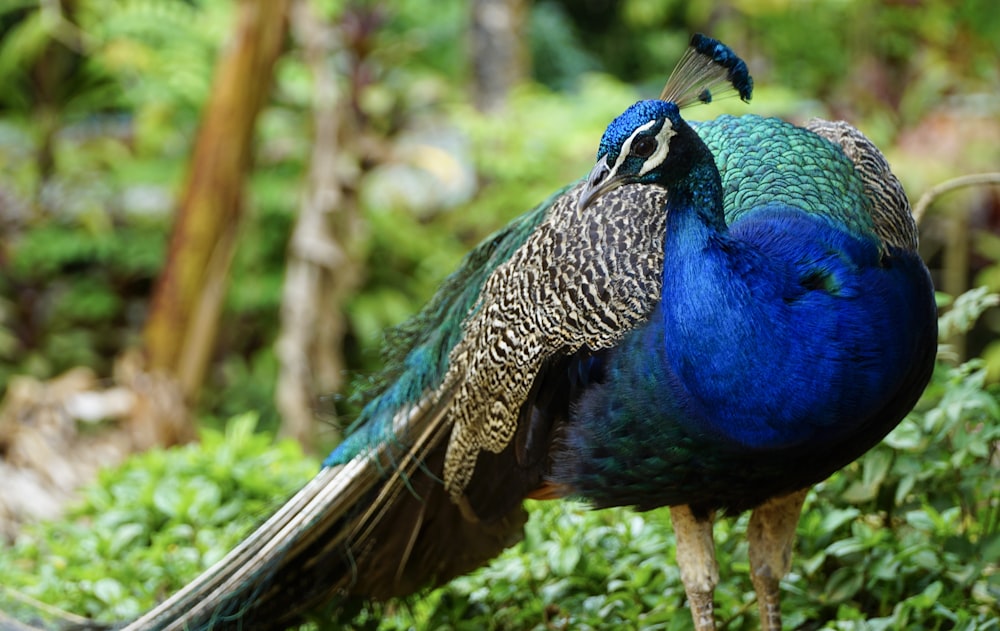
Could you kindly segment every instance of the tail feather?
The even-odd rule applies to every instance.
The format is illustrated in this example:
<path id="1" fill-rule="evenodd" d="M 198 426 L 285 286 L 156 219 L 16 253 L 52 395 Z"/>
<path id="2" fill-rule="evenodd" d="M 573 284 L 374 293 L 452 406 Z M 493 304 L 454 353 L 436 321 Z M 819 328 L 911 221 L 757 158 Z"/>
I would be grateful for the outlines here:
<path id="1" fill-rule="evenodd" d="M 397 333 L 386 374 L 380 378 L 356 428 L 313 479 L 231 553 L 165 602 L 125 627 L 126 631 L 160 631 L 243 628 L 284 629 L 316 611 L 334 612 L 356 601 L 407 595 L 477 568 L 520 539 L 527 516 L 520 502 L 527 491 L 514 490 L 501 502 L 492 496 L 489 515 L 480 515 L 465 502 L 456 503 L 444 490 L 444 460 L 453 428 L 457 381 L 444 379 L 452 350 L 465 333 L 460 324 L 477 301 L 488 276 L 522 246 L 555 205 L 569 206 L 571 199 L 562 190 L 476 247 L 425 310 Z M 503 464 L 516 455 L 509 449 L 496 465 L 503 472 L 514 467 Z"/>
<path id="2" fill-rule="evenodd" d="M 125 631 L 171 631 L 213 629 L 282 629 L 301 621 L 307 614 L 322 611 L 335 616 L 339 608 L 347 610 L 356 600 L 385 599 L 409 594 L 472 570 L 518 540 L 527 516 L 519 505 L 492 522 L 471 521 L 443 490 L 442 473 L 449 429 L 445 414 L 447 397 L 424 402 L 394 421 L 397 440 L 359 454 L 344 464 L 325 467 L 301 490 L 227 556 L 165 602 L 125 627 Z"/>
<path id="3" fill-rule="evenodd" d="M 274 596 L 275 577 L 290 562 L 298 556 L 295 552 L 306 547 L 320 535 L 337 536 L 336 532 L 330 533 L 330 521 L 337 522 L 336 516 L 343 512 L 347 497 L 337 495 L 337 489 L 355 491 L 365 476 L 366 464 L 359 459 L 347 465 L 322 470 L 277 512 L 230 553 L 199 577 L 159 606 L 126 627 L 127 631 L 161 631 L 187 629 L 227 628 L 244 619 L 252 612 L 244 607 L 251 606 L 258 613 L 268 610 L 268 596 Z M 282 628 L 284 617 L 267 615 L 275 620 L 255 626 L 259 628 Z M 286 608 L 286 614 L 297 615 L 299 607 L 293 605 Z M 356 485 L 346 484 L 352 479 Z"/>

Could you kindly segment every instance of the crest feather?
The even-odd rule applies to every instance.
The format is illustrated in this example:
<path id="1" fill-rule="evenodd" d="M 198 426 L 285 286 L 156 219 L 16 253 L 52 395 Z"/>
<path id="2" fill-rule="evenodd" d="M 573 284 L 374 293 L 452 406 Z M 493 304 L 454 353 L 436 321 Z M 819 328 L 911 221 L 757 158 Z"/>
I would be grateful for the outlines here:
<path id="1" fill-rule="evenodd" d="M 708 103 L 730 92 L 736 92 L 744 102 L 749 102 L 752 96 L 753 82 L 745 62 L 727 46 L 716 40 L 700 34 L 696 34 L 691 37 L 690 45 L 674 69 L 661 94 L 660 100 L 673 102 L 680 108 L 699 103 Z"/>

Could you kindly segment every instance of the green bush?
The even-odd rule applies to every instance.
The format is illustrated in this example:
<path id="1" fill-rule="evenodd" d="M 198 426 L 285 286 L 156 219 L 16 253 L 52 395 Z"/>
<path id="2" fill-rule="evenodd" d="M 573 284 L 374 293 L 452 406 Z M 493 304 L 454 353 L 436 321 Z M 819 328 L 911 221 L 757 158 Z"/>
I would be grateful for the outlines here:
<path id="1" fill-rule="evenodd" d="M 97 482 L 84 490 L 82 502 L 70 510 L 62 521 L 28 526 L 10 548 L 0 551 L 0 575 L 6 588 L 60 609 L 104 621 L 113 621 L 134 617 L 180 587 L 227 552 L 316 471 L 318 464 L 304 455 L 296 442 L 288 440 L 273 444 L 269 436 L 255 432 L 257 421 L 252 413 L 230 419 L 224 433 L 206 429 L 202 433 L 200 443 L 136 455 L 121 466 L 103 471 Z M 1 609 L 16 601 L 13 593 L 7 593 Z"/>

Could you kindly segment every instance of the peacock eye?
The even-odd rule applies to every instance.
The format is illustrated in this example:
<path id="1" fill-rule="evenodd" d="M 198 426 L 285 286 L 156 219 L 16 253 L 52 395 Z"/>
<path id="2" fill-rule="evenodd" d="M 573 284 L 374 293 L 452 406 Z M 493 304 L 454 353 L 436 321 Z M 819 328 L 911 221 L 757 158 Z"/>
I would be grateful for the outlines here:
<path id="1" fill-rule="evenodd" d="M 655 152 L 658 144 L 655 138 L 648 136 L 644 136 L 637 139 L 633 145 L 631 153 L 640 158 L 647 158 Z"/>

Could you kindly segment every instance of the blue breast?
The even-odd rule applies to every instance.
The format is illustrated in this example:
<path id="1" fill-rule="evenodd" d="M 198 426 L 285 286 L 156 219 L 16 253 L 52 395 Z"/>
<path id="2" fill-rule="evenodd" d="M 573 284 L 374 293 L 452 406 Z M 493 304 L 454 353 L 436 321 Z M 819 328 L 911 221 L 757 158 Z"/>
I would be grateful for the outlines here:
<path id="1" fill-rule="evenodd" d="M 637 333 L 643 344 L 630 347 L 629 371 L 665 375 L 660 387 L 661 420 L 680 424 L 688 434 L 711 439 L 716 446 L 765 451 L 816 446 L 846 439 L 899 390 L 918 346 L 925 342 L 926 310 L 914 315 L 914 305 L 925 304 L 931 292 L 924 265 L 915 254 L 895 251 L 884 257 L 876 240 L 851 234 L 801 210 L 770 205 L 733 223 L 730 235 L 747 254 L 735 259 L 743 269 L 735 268 L 731 250 L 722 261 L 699 264 L 710 287 L 664 283 L 663 304 L 645 330 Z M 717 274 L 708 273 L 714 264 Z"/>

